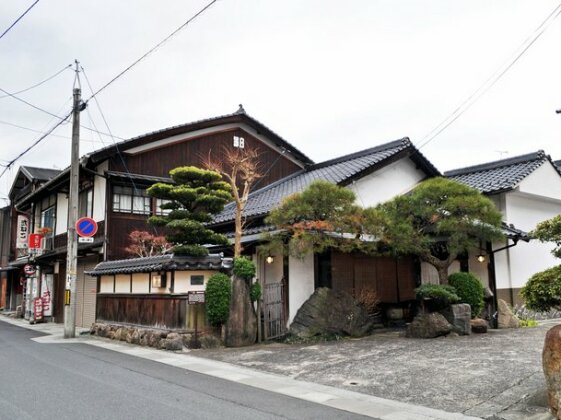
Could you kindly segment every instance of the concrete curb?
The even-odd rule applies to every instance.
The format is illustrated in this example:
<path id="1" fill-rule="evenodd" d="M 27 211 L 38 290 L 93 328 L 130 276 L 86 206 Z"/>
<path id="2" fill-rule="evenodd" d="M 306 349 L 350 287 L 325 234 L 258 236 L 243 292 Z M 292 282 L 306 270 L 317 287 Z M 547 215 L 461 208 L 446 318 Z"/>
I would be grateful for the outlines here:
<path id="1" fill-rule="evenodd" d="M 0 321 L 39 332 L 45 333 L 49 335 L 32 339 L 40 343 L 82 343 L 161 363 L 168 365 L 265 390 L 320 404 L 353 413 L 385 420 L 474 420 L 479 418 L 464 415 L 460 413 L 452 413 L 411 404 L 386 399 L 328 386 L 302 381 L 279 375 L 257 371 L 252 369 L 218 361 L 191 356 L 185 352 L 170 352 L 143 347 L 87 336 L 78 336 L 74 339 L 63 339 L 63 326 L 55 324 L 39 324 L 31 325 L 24 321 L 0 316 Z"/>

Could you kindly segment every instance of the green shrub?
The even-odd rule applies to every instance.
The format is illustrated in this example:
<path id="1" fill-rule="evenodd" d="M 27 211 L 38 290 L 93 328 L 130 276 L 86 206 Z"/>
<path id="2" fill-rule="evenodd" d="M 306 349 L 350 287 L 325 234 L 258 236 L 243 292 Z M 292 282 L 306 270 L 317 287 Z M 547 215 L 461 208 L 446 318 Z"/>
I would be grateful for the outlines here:
<path id="1" fill-rule="evenodd" d="M 449 276 L 449 284 L 456 289 L 456 294 L 460 297 L 460 302 L 469 304 L 471 308 L 471 317 L 476 318 L 481 312 L 484 306 L 484 289 L 479 279 L 474 274 L 467 272 L 457 272 L 459 273 L 454 273 Z"/>
<path id="2" fill-rule="evenodd" d="M 458 303 L 460 299 L 453 287 L 448 285 L 430 284 L 424 284 L 415 289 L 417 300 L 427 299 L 431 299 L 431 305 L 434 310 L 444 309 L 451 304 Z"/>
<path id="3" fill-rule="evenodd" d="M 225 323 L 228 319 L 231 295 L 231 283 L 230 279 L 226 274 L 220 273 L 216 273 L 210 277 L 207 283 L 205 295 L 205 303 L 207 318 L 210 324 L 214 326 L 219 326 Z"/>
<path id="4" fill-rule="evenodd" d="M 251 280 L 255 276 L 256 270 L 255 264 L 251 260 L 246 257 L 240 257 L 234 258 L 233 272 L 236 276 L 246 280 Z"/>
<path id="5" fill-rule="evenodd" d="M 538 322 L 536 320 L 532 319 L 520 319 L 519 322 L 519 326 L 527 328 L 528 327 L 534 327 L 538 326 Z"/>
<path id="6" fill-rule="evenodd" d="M 532 310 L 545 312 L 554 309 L 561 309 L 561 265 L 534 274 L 522 289 L 520 293 L 524 299 L 527 307 Z"/>
<path id="7" fill-rule="evenodd" d="M 261 286 L 257 281 L 250 286 L 250 290 L 249 293 L 251 302 L 255 302 L 259 300 L 261 298 L 262 294 L 262 290 Z"/>

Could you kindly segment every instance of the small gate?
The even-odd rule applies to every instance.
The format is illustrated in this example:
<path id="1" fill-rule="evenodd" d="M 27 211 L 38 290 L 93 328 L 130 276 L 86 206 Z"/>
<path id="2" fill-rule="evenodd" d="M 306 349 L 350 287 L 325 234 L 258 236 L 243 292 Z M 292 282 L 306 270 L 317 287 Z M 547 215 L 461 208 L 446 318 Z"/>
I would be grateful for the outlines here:
<path id="1" fill-rule="evenodd" d="M 284 284 L 280 282 L 278 283 L 270 283 L 264 285 L 263 302 L 263 309 L 264 330 L 263 332 L 265 340 L 268 340 L 280 337 L 286 334 L 286 321 L 284 291 Z"/>

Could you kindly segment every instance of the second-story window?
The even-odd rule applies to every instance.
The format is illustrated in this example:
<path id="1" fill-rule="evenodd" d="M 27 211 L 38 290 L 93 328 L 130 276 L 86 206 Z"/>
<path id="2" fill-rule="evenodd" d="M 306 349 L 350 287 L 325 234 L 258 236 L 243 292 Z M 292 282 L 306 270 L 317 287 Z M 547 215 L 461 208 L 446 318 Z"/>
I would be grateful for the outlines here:
<path id="1" fill-rule="evenodd" d="M 162 209 L 162 205 L 165 204 L 169 203 L 172 201 L 170 200 L 158 199 L 157 197 L 156 201 L 156 205 L 155 214 L 158 215 L 162 215 L 164 216 L 169 214 L 172 210 L 170 209 Z"/>
<path id="2" fill-rule="evenodd" d="M 136 188 L 136 190 L 130 187 L 114 186 L 113 189 L 113 204 L 112 208 L 114 212 L 140 214 L 150 214 L 150 197 L 148 197 L 145 190 Z"/>
<path id="3" fill-rule="evenodd" d="M 83 191 L 79 193 L 79 217 L 92 217 L 93 213 L 93 191 L 90 187 L 89 189 Z"/>
<path id="4" fill-rule="evenodd" d="M 35 232 L 43 234 L 43 249 L 49 250 L 53 248 L 53 240 L 55 231 L 56 221 L 56 197 L 52 195 L 48 197 L 43 199 L 40 204 L 40 214 L 39 227 Z"/>

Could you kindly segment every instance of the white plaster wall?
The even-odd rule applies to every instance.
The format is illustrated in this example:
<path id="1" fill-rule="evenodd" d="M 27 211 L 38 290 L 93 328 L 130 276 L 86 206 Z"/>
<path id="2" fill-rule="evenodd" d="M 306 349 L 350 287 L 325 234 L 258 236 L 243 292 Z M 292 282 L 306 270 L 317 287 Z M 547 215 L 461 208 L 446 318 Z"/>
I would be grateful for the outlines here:
<path id="1" fill-rule="evenodd" d="M 56 209 L 56 218 L 55 235 L 66 233 L 68 228 L 68 195 L 60 193 L 57 194 Z"/>
<path id="2" fill-rule="evenodd" d="M 187 293 L 191 291 L 204 291 L 206 288 L 206 284 L 208 280 L 212 275 L 217 273 L 217 271 L 175 271 L 174 289 L 174 293 Z M 192 275 L 204 275 L 204 285 L 191 285 L 190 280 Z"/>
<path id="3" fill-rule="evenodd" d="M 264 283 L 278 283 L 282 281 L 283 275 L 283 255 L 272 255 L 274 259 L 272 264 L 268 264 L 266 261 L 264 256 L 264 268 L 263 279 L 262 279 Z"/>
<path id="4" fill-rule="evenodd" d="M 149 279 L 150 277 L 148 273 L 132 273 L 132 293 L 149 293 Z"/>
<path id="5" fill-rule="evenodd" d="M 561 177 L 559 174 L 550 162 L 546 162 L 534 171 L 519 184 L 518 188 L 518 192 L 536 195 L 549 198 L 556 200 L 561 200 Z"/>
<path id="6" fill-rule="evenodd" d="M 410 190 L 427 176 L 422 170 L 416 169 L 416 165 L 409 159 L 402 159 L 360 179 L 348 186 L 357 196 L 357 204 L 366 207 L 375 205 L 389 200 Z"/>
<path id="7" fill-rule="evenodd" d="M 291 324 L 298 310 L 302 305 L 313 293 L 315 289 L 314 274 L 314 258 L 312 252 L 303 259 L 299 259 L 294 257 L 289 257 L 289 311 L 288 324 Z"/>
<path id="8" fill-rule="evenodd" d="M 115 275 L 115 293 L 130 293 L 130 274 L 123 274 L 119 275 Z"/>
<path id="9" fill-rule="evenodd" d="M 100 293 L 113 293 L 113 289 L 114 279 L 113 275 L 109 275 L 105 276 L 101 276 L 100 281 Z"/>
<path id="10" fill-rule="evenodd" d="M 94 176 L 93 197 L 93 219 L 99 222 L 105 219 L 106 201 L 106 179 L 99 176 Z M 108 162 L 104 161 L 102 164 L 98 165 L 96 169 L 96 173 L 103 174 L 108 168 Z"/>
<path id="11" fill-rule="evenodd" d="M 517 245 L 504 251 L 500 251 L 495 254 L 495 259 L 497 282 L 497 289 L 512 288 L 520 288 L 526 283 L 530 276 L 537 272 L 559 264 L 559 260 L 553 257 L 550 252 L 553 246 L 536 241 L 528 243 L 520 241 Z M 506 193 L 505 206 L 505 220 L 509 223 L 513 223 L 515 227 L 527 231 L 534 229 L 538 223 L 561 213 L 561 201 L 515 192 Z M 500 244 L 495 244 L 494 249 L 504 246 L 504 242 Z M 548 184 L 551 188 L 552 179 Z M 541 180 L 547 185 L 546 180 Z M 527 186 L 532 185 L 528 182 Z"/>

